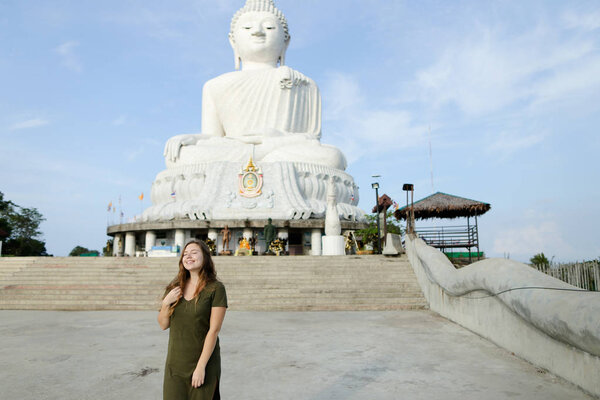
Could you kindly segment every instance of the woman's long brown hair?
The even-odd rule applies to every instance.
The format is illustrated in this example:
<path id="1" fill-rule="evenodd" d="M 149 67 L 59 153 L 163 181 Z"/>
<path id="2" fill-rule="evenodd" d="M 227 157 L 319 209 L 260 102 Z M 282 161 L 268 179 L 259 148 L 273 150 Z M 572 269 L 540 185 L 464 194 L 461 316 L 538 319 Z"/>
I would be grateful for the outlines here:
<path id="1" fill-rule="evenodd" d="M 183 266 L 183 261 L 185 249 L 191 244 L 195 244 L 199 246 L 201 250 L 203 259 L 200 274 L 200 278 L 197 286 L 194 292 L 194 297 L 197 301 L 199 292 L 208 284 L 217 281 L 217 276 L 213 261 L 208 246 L 203 241 L 193 240 L 187 243 L 182 249 L 179 261 L 179 270 L 177 276 L 166 286 L 164 294 L 162 298 L 164 299 L 169 292 L 176 287 L 180 287 L 183 293 L 185 285 L 190 278 L 190 272 Z M 169 315 L 171 315 L 175 307 L 179 302 L 181 298 L 180 298 L 170 306 Z"/>

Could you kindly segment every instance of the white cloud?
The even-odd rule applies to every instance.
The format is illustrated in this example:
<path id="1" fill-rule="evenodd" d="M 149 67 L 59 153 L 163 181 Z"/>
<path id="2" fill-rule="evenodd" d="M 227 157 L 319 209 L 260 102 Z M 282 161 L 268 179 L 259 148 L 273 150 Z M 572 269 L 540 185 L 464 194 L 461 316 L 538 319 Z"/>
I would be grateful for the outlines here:
<path id="1" fill-rule="evenodd" d="M 153 138 L 144 138 L 143 141 L 146 144 L 150 146 L 159 147 L 163 146 L 164 144 L 163 142 Z"/>
<path id="2" fill-rule="evenodd" d="M 68 41 L 58 46 L 55 50 L 61 57 L 63 66 L 70 70 L 78 73 L 82 72 L 83 68 L 82 64 L 75 52 L 75 50 L 79 45 L 78 41 Z"/>
<path id="3" fill-rule="evenodd" d="M 196 29 L 202 30 L 203 26 L 211 26 L 211 22 L 220 15 L 228 15 L 233 16 L 233 12 L 244 5 L 235 0 L 221 0 L 217 1 L 202 0 L 191 2 L 183 3 L 174 8 L 168 3 L 149 4 L 145 1 L 136 1 L 128 2 L 126 6 L 116 12 L 110 11 L 104 18 L 109 22 L 129 27 L 136 27 L 150 37 L 163 41 L 176 41 L 187 38 L 192 30 L 197 34 Z"/>
<path id="4" fill-rule="evenodd" d="M 521 132 L 504 131 L 495 137 L 494 141 L 486 147 L 486 152 L 497 154 L 501 156 L 508 156 L 516 152 L 529 148 L 538 144 L 544 140 L 544 135 L 540 133 L 536 134 L 524 134 Z"/>
<path id="5" fill-rule="evenodd" d="M 162 151 L 163 143 L 153 138 L 143 138 L 138 145 L 127 150 L 124 154 L 128 161 L 133 161 L 137 159 L 148 152 L 146 151 L 150 148 L 155 155 L 157 152 L 157 148 L 162 149 L 158 151 Z"/>
<path id="6" fill-rule="evenodd" d="M 17 130 L 33 128 L 40 127 L 49 124 L 49 121 L 39 118 L 33 118 L 35 119 L 30 119 L 25 121 L 19 122 L 14 124 L 9 127 L 10 130 Z"/>
<path id="7" fill-rule="evenodd" d="M 126 115 L 120 115 L 119 117 L 112 121 L 112 124 L 116 126 L 121 126 L 127 123 L 128 119 Z"/>
<path id="8" fill-rule="evenodd" d="M 571 96 L 575 96 L 587 93 L 597 95 L 600 91 L 600 55 L 587 59 L 574 65 L 570 65 L 564 68 L 557 69 L 552 75 L 546 79 L 542 80 L 534 86 L 534 90 L 537 94 L 534 106 L 551 101 L 567 99 Z"/>
<path id="9" fill-rule="evenodd" d="M 329 120 L 337 120 L 344 117 L 358 107 L 362 107 L 364 100 L 357 80 L 350 75 L 339 73 L 332 73 L 323 87 L 324 108 L 328 111 L 324 115 L 324 119 Z"/>
<path id="10" fill-rule="evenodd" d="M 570 10 L 563 15 L 563 21 L 566 28 L 571 29 L 581 29 L 587 31 L 592 31 L 600 28 L 600 11 L 595 11 L 583 14 L 575 13 L 574 11 Z"/>
<path id="11" fill-rule="evenodd" d="M 136 148 L 132 149 L 124 154 L 129 161 L 133 161 L 145 152 L 145 145 L 141 145 Z"/>
<path id="12" fill-rule="evenodd" d="M 522 102 L 526 104 L 544 101 L 560 100 L 565 93 L 579 92 L 600 84 L 598 69 L 598 47 L 593 36 L 579 35 L 566 35 L 540 25 L 521 35 L 512 35 L 502 29 L 480 28 L 461 41 L 448 45 L 436 62 L 416 73 L 415 84 L 421 94 L 421 100 L 431 103 L 437 107 L 447 104 L 456 104 L 466 115 L 477 116 L 492 113 Z"/>
<path id="13" fill-rule="evenodd" d="M 572 246 L 565 241 L 562 235 L 561 230 L 556 222 L 550 221 L 541 221 L 543 222 L 500 231 L 496 236 L 493 246 L 494 253 L 509 253 L 512 258 L 527 259 L 537 253 L 544 252 L 548 257 L 570 255 L 574 252 Z"/>
<path id="14" fill-rule="evenodd" d="M 409 112 L 400 108 L 387 109 L 378 105 L 376 101 L 368 101 L 364 94 L 356 78 L 348 74 L 332 73 L 323 86 L 323 98 L 327 99 L 323 109 L 324 121 L 323 143 L 331 143 L 333 138 L 334 144 L 342 148 L 350 164 L 367 154 L 377 154 L 382 155 L 418 145 L 423 142 L 427 127 L 415 125 Z"/>

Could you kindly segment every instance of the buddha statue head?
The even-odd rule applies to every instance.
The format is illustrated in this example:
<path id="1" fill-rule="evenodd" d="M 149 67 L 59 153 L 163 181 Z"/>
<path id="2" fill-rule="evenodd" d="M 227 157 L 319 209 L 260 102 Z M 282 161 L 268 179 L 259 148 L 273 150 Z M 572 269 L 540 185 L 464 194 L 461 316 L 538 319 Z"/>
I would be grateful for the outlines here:
<path id="1" fill-rule="evenodd" d="M 232 19 L 229 37 L 230 43 L 234 51 L 235 63 L 235 68 L 240 69 L 240 61 L 243 65 L 263 67 L 271 66 L 284 65 L 285 61 L 285 55 L 290 39 L 286 18 L 280 10 L 275 7 L 273 0 L 247 0 L 245 5 L 235 13 Z"/>

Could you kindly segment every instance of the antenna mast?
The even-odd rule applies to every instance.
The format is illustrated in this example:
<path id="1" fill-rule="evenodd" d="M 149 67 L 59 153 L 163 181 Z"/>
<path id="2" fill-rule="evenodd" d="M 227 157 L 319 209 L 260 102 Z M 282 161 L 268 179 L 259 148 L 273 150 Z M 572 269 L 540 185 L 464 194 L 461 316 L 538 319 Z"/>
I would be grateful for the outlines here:
<path id="1" fill-rule="evenodd" d="M 429 124 L 429 150 L 430 170 L 430 174 L 432 193 L 436 192 L 435 191 L 434 188 L 433 169 L 432 153 L 431 138 L 431 127 Z"/>

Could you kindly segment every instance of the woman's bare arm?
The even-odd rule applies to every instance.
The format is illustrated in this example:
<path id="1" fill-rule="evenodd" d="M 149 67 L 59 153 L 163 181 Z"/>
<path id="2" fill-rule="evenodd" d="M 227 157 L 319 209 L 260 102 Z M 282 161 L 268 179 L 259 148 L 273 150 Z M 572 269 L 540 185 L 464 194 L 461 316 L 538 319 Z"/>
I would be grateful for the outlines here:
<path id="1" fill-rule="evenodd" d="M 181 288 L 177 287 L 169 292 L 162 301 L 160 310 L 157 318 L 159 326 L 164 330 L 170 327 L 170 317 L 169 313 L 171 304 L 177 301 L 182 295 Z"/>
<path id="2" fill-rule="evenodd" d="M 192 375 L 192 387 L 199 387 L 204 383 L 205 373 L 205 368 L 215 348 L 218 335 L 220 331 L 224 318 L 226 310 L 226 307 L 212 307 L 211 311 L 210 324 L 209 330 L 204 341 L 204 345 L 197 366 Z"/>

